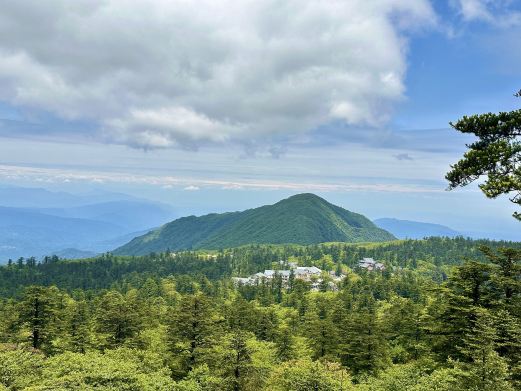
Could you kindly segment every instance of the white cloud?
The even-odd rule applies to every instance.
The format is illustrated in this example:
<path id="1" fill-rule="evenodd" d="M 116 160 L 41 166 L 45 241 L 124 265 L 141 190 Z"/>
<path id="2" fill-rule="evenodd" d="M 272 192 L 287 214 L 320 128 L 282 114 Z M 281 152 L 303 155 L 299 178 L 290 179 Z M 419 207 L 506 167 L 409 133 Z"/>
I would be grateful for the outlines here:
<path id="1" fill-rule="evenodd" d="M 512 10 L 510 7 L 512 0 L 458 0 L 458 4 L 461 15 L 465 21 L 480 21 L 489 23 L 498 27 L 506 28 L 518 25 L 521 25 L 521 12 Z"/>
<path id="2" fill-rule="evenodd" d="M 0 99 L 24 108 L 30 107 L 51 112 L 63 118 L 98 122 L 108 140 L 146 148 L 180 146 L 193 147 L 206 142 L 261 139 L 267 136 L 307 131 L 336 119 L 355 125 L 379 126 L 388 119 L 394 105 L 403 98 L 406 67 L 406 37 L 409 31 L 434 24 L 436 18 L 428 0 L 288 0 L 283 2 L 271 0 L 62 0 L 37 1 L 19 0 L 2 6 L 0 17 Z"/>
<path id="3" fill-rule="evenodd" d="M 190 185 L 186 187 L 185 186 L 183 190 L 188 191 L 197 191 L 201 189 L 198 186 Z"/>

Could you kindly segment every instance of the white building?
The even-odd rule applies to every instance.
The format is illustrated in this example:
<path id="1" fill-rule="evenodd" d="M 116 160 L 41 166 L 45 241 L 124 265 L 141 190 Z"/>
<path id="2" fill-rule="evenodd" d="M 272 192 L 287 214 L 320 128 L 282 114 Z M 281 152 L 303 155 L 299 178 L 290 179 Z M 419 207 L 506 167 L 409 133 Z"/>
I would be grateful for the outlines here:
<path id="1" fill-rule="evenodd" d="M 263 280 L 270 281 L 279 276 L 281 277 L 283 286 L 287 287 L 291 276 L 293 273 L 294 278 L 308 282 L 310 282 L 312 290 L 318 290 L 321 282 L 322 282 L 322 278 L 323 271 L 315 266 L 307 267 L 300 267 L 293 263 L 294 267 L 290 270 L 274 270 L 270 269 L 263 272 L 259 272 L 248 277 L 244 278 L 238 277 L 234 277 L 233 280 L 237 285 L 254 285 Z M 341 281 L 345 277 L 345 275 L 331 277 L 337 282 Z"/>
<path id="2" fill-rule="evenodd" d="M 367 270 L 370 271 L 376 270 L 381 271 L 385 270 L 385 265 L 376 261 L 372 258 L 362 258 L 364 259 L 360 260 L 358 266 Z"/>
<path id="3" fill-rule="evenodd" d="M 306 281 L 310 281 L 312 277 L 312 276 L 316 276 L 318 278 L 322 274 L 322 270 L 314 266 L 310 267 L 297 267 L 294 269 L 295 277 L 296 278 Z"/>

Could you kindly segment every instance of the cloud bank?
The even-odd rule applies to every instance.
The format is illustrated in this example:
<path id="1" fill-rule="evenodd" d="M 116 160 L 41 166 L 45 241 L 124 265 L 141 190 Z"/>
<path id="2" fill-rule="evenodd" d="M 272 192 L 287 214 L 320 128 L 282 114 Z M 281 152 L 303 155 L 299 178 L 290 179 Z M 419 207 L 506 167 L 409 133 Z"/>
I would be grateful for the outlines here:
<path id="1" fill-rule="evenodd" d="M 97 125 L 106 140 L 142 148 L 156 148 L 178 146 L 193 148 L 205 143 L 252 140 L 309 131 L 333 121 L 341 121 L 352 126 L 380 126 L 388 120 L 396 103 L 403 99 L 408 35 L 417 30 L 434 24 L 436 18 L 428 0 L 289 0 L 282 2 L 271 0 L 75 0 L 50 0 L 45 2 L 17 0 L 4 2 L 0 18 L 0 100 L 25 110 L 33 109 L 50 113 L 63 119 L 89 121 Z"/>
<path id="2" fill-rule="evenodd" d="M 36 183 L 63 183 L 78 182 L 98 184 L 107 184 L 111 183 L 158 186 L 164 189 L 181 189 L 185 191 L 197 191 L 203 188 L 212 189 L 235 190 L 280 190 L 305 191 L 376 192 L 409 193 L 441 193 L 445 191 L 438 186 L 419 184 L 385 183 L 348 183 L 344 182 L 340 183 L 307 181 L 283 180 L 243 179 L 234 180 L 207 178 L 199 178 L 164 175 L 131 174 L 120 172 L 100 172 L 69 169 L 4 165 L 0 165 L 0 180 L 10 182 L 29 180 Z"/>

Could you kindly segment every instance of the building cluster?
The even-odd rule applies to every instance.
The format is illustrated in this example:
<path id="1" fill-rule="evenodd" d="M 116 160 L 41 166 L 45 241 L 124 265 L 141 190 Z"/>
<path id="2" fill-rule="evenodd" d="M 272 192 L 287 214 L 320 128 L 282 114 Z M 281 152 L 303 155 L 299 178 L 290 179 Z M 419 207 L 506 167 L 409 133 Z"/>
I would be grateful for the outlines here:
<path id="1" fill-rule="evenodd" d="M 301 280 L 310 283 L 312 290 L 318 290 L 324 279 L 328 277 L 330 289 L 334 290 L 338 287 L 335 285 L 347 276 L 343 275 L 337 276 L 334 271 L 326 272 L 315 266 L 306 267 L 300 266 L 293 262 L 289 262 L 279 261 L 280 265 L 286 265 L 290 268 L 287 270 L 278 270 L 270 269 L 263 272 L 259 272 L 248 277 L 234 277 L 233 280 L 236 285 L 256 285 L 263 281 L 269 282 L 276 278 L 280 278 L 282 282 L 282 287 L 288 288 L 291 279 Z M 358 267 L 370 271 L 385 271 L 385 265 L 376 261 L 372 258 L 364 258 L 358 262 Z"/>
<path id="2" fill-rule="evenodd" d="M 264 281 L 268 282 L 279 276 L 282 282 L 283 287 L 288 287 L 292 276 L 296 280 L 301 280 L 310 283 L 312 290 L 318 290 L 326 274 L 330 276 L 330 284 L 332 289 L 336 288 L 335 282 L 338 282 L 345 278 L 345 275 L 336 276 L 334 272 L 325 272 L 315 266 L 305 267 L 299 266 L 295 263 L 289 261 L 288 265 L 290 269 L 288 270 L 266 270 L 244 278 L 238 277 L 233 278 L 234 282 L 241 285 L 257 285 L 259 282 Z"/>
<path id="3" fill-rule="evenodd" d="M 362 258 L 364 259 L 360 260 L 358 266 L 369 271 L 384 271 L 385 269 L 385 265 L 376 261 L 372 258 Z"/>

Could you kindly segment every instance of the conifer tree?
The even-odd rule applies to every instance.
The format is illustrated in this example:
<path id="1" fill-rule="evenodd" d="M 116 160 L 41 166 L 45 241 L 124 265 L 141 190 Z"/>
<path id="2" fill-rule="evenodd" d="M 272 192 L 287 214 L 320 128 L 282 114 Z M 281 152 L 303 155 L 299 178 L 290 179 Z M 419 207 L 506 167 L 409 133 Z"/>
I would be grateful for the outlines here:
<path id="1" fill-rule="evenodd" d="M 359 303 L 357 308 L 351 315 L 345 328 L 345 334 L 340 337 L 345 341 L 344 348 L 341 354 L 342 363 L 353 371 L 354 374 L 369 373 L 375 374 L 380 370 L 390 365 L 389 348 L 383 326 L 376 312 L 376 304 L 371 297 L 367 297 L 364 303 Z"/>
<path id="2" fill-rule="evenodd" d="M 95 321 L 96 331 L 102 334 L 103 342 L 104 347 L 113 348 L 120 346 L 127 341 L 136 336 L 142 328 L 142 319 L 138 310 L 137 304 L 130 294 L 124 295 L 116 291 L 109 291 L 100 298 L 96 306 Z"/>
<path id="3" fill-rule="evenodd" d="M 91 317 L 88 305 L 85 299 L 78 300 L 80 301 L 75 301 L 72 307 L 72 315 L 69 322 L 68 329 L 68 336 L 70 347 L 70 351 L 81 353 L 85 353 L 91 344 L 91 324 L 90 319 Z"/>
<path id="4" fill-rule="evenodd" d="M 451 171 L 445 175 L 451 189 L 461 186 L 465 186 L 477 180 L 481 177 L 486 177 L 486 181 L 478 186 L 487 197 L 494 198 L 504 194 L 511 195 L 510 201 L 517 205 L 521 205 L 521 171 L 519 167 L 519 163 L 521 156 L 521 109 L 508 112 L 488 113 L 479 115 L 465 116 L 455 123 L 451 123 L 452 127 L 463 133 L 474 134 L 478 139 L 468 146 L 469 150 L 464 154 L 463 158 L 451 167 Z M 514 217 L 521 220 L 521 213 L 515 212 Z M 514 95 L 521 98 L 521 91 Z"/>
<path id="5" fill-rule="evenodd" d="M 498 311 L 494 315 L 494 325 L 496 332 L 496 345 L 495 349 L 501 357 L 505 359 L 509 367 L 510 376 L 513 385 L 519 389 L 521 389 L 521 320 L 508 311 L 503 309 Z"/>
<path id="6" fill-rule="evenodd" d="M 337 356 L 338 340 L 338 335 L 336 326 L 333 322 L 331 315 L 331 302 L 320 296 L 315 299 L 313 308 L 306 314 L 305 321 L 306 325 L 305 330 L 305 334 L 309 341 L 309 345 L 313 350 L 313 358 L 318 359 L 326 357 L 326 358 L 331 359 Z"/>
<path id="7" fill-rule="evenodd" d="M 483 308 L 479 308 L 475 310 L 476 317 L 473 322 L 473 326 L 469 333 L 466 334 L 463 341 L 464 345 L 460 348 L 467 361 L 458 365 L 466 370 L 462 374 L 462 382 L 467 386 L 469 390 L 500 390 L 504 391 L 513 390 L 507 381 L 508 375 L 508 366 L 504 359 L 499 356 L 495 349 L 497 336 L 494 326 L 494 320 L 489 311 Z"/>
<path id="8" fill-rule="evenodd" d="M 22 300 L 19 305 L 19 320 L 22 326 L 29 330 L 29 340 L 33 349 L 42 349 L 47 350 L 51 348 L 51 340 L 56 337 L 57 326 L 60 319 L 59 313 L 60 291 L 55 287 L 51 287 L 31 286 L 25 289 Z"/>
<path id="9" fill-rule="evenodd" d="M 266 341 L 273 341 L 275 337 L 278 328 L 279 320 L 276 311 L 271 307 L 263 308 L 258 311 L 258 321 L 256 322 L 257 326 L 255 330 L 255 333 L 258 339 Z"/>
<path id="10" fill-rule="evenodd" d="M 282 362 L 291 360 L 296 358 L 295 345 L 295 339 L 289 327 L 287 326 L 283 326 L 279 329 L 275 338 L 276 352 L 277 359 Z"/>
<path id="11" fill-rule="evenodd" d="M 353 390 L 349 374 L 337 364 L 318 361 L 314 362 L 307 360 L 300 360 L 298 361 L 290 361 L 284 364 L 273 372 L 268 388 L 271 391 L 348 391 Z"/>
<path id="12" fill-rule="evenodd" d="M 241 391 L 246 390 L 246 385 L 248 381 L 248 375 L 252 368 L 252 352 L 247 343 L 248 334 L 240 330 L 236 330 L 225 339 L 224 347 L 225 351 L 221 362 L 223 376 L 230 390 L 237 391 Z"/>
<path id="13" fill-rule="evenodd" d="M 497 265 L 497 269 L 493 271 L 494 282 L 500 290 L 500 300 L 504 299 L 505 304 L 510 306 L 516 303 L 513 303 L 514 299 L 519 303 L 521 291 L 521 281 L 519 277 L 521 273 L 521 265 L 518 263 L 521 262 L 521 250 L 513 248 L 500 248 L 496 254 L 488 246 L 481 246 L 480 249 L 486 256 L 491 263 Z"/>
<path id="14" fill-rule="evenodd" d="M 212 308 L 211 304 L 208 298 L 201 294 L 196 294 L 183 297 L 178 307 L 174 308 L 168 319 L 168 339 L 169 347 L 175 358 L 178 362 L 177 375 L 183 375 L 194 369 L 197 365 L 204 364 L 209 350 L 212 346 L 217 335 L 217 325 Z"/>

